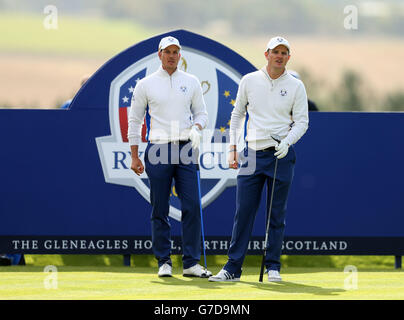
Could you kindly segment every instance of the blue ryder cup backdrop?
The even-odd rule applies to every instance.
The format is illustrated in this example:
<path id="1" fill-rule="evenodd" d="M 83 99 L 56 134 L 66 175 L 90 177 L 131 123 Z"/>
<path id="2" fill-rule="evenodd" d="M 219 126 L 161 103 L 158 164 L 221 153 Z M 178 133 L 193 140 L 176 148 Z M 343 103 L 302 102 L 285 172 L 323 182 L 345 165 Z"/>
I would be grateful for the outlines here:
<path id="1" fill-rule="evenodd" d="M 214 136 L 209 135 L 204 138 L 216 142 L 217 150 L 201 150 L 201 183 L 205 236 L 230 239 L 235 208 L 235 185 L 236 171 L 226 169 L 225 161 L 225 146 L 218 139 L 225 138 L 228 133 L 230 115 L 237 91 L 238 83 L 244 74 L 256 70 L 254 66 L 230 49 L 210 39 L 183 30 L 179 30 L 148 39 L 129 48 L 111 59 L 97 71 L 76 95 L 69 110 L 0 110 L 0 139 L 1 143 L 0 172 L 0 248 L 10 248 L 10 239 L 59 236 L 67 238 L 94 237 L 149 237 L 151 207 L 148 201 L 148 182 L 146 176 L 137 177 L 130 169 L 130 149 L 126 139 L 128 106 L 137 80 L 155 71 L 158 66 L 157 47 L 162 36 L 172 35 L 179 39 L 183 47 L 180 68 L 196 75 L 201 82 L 209 114 L 209 129 L 216 129 Z M 297 160 L 294 179 L 288 205 L 286 239 L 361 238 L 385 239 L 378 253 L 391 243 L 395 254 L 399 254 L 404 234 L 403 170 L 402 163 L 404 152 L 402 148 L 404 113 L 338 113 L 320 112 L 311 114 L 308 132 L 296 145 Z M 180 236 L 180 207 L 173 188 L 170 214 L 173 236 Z M 254 236 L 264 237 L 265 201 L 263 197 L 253 232 Z M 212 165 L 213 155 L 221 159 L 222 165 Z"/>

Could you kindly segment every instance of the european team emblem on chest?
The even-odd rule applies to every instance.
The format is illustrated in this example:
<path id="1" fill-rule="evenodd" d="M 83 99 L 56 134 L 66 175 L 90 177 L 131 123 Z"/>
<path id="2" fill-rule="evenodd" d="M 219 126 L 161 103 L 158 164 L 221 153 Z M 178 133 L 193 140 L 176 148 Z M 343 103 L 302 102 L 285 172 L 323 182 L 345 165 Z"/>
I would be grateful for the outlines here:
<path id="1" fill-rule="evenodd" d="M 186 93 L 187 91 L 187 87 L 185 86 L 181 86 L 180 89 L 183 93 Z"/>
<path id="2" fill-rule="evenodd" d="M 287 95 L 287 91 L 284 89 L 283 88 L 280 92 L 281 97 L 282 96 L 286 96 Z"/>

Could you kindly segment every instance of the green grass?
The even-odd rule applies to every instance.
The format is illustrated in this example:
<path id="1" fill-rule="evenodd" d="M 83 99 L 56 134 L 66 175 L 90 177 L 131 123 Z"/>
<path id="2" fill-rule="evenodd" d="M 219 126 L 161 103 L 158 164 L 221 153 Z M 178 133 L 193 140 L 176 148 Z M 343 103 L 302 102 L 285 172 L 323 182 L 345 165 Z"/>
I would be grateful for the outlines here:
<path id="1" fill-rule="evenodd" d="M 269 299 L 344 299 L 404 299 L 404 275 L 402 271 L 394 269 L 394 257 L 388 256 L 282 256 L 282 271 L 283 281 L 279 283 L 258 282 L 260 256 L 247 256 L 243 268 L 243 275 L 240 283 L 212 283 L 204 279 L 186 278 L 181 275 L 182 268 L 181 255 L 172 256 L 174 277 L 170 278 L 157 278 L 157 263 L 152 255 L 142 255 L 132 256 L 131 268 L 123 266 L 123 257 L 118 255 L 26 255 L 27 266 L 0 267 L 0 299 L 134 299 L 151 300 L 160 299 L 189 300 L 210 299 L 227 300 L 250 299 L 254 300 Z M 44 282 L 50 274 L 43 271 L 45 265 L 53 265 L 57 267 L 57 289 L 46 289 Z M 207 256 L 208 266 L 213 273 L 217 273 L 226 261 L 226 256 Z M 357 289 L 346 287 L 345 283 L 353 273 L 343 273 L 346 265 L 354 265 L 357 269 Z"/>
<path id="2" fill-rule="evenodd" d="M 257 300 L 266 299 L 404 299 L 404 276 L 401 271 L 393 270 L 386 271 L 366 269 L 358 269 L 358 280 L 357 289 L 351 289 L 344 286 L 347 276 L 342 269 L 332 268 L 285 268 L 282 273 L 283 281 L 279 283 L 258 282 L 259 267 L 246 267 L 243 272 L 242 281 L 237 283 L 212 283 L 205 279 L 186 278 L 182 276 L 180 268 L 174 268 L 174 276 L 170 278 L 158 278 L 154 268 L 146 267 L 109 267 L 105 266 L 93 267 L 57 267 L 57 289 L 46 289 L 44 284 L 50 273 L 43 273 L 43 267 L 29 266 L 0 267 L 0 299 L 140 299 L 144 300 L 155 299 L 193 300 L 206 299 L 228 300 L 247 299 Z M 216 266 L 211 268 L 214 273 L 218 272 L 220 267 Z"/>
<path id="3" fill-rule="evenodd" d="M 288 256 L 284 255 L 280 257 L 283 268 L 296 267 L 308 268 L 312 267 L 321 268 L 343 268 L 347 265 L 354 265 L 359 268 L 386 269 L 394 269 L 394 257 L 392 256 L 304 256 Z M 25 255 L 25 260 L 28 265 L 39 266 L 53 265 L 58 266 L 113 266 L 120 267 L 124 264 L 122 255 Z M 156 268 L 157 264 L 153 255 L 131 255 L 131 265 L 137 267 L 149 267 Z M 226 263 L 228 257 L 224 255 L 218 255 L 210 256 L 207 256 L 207 264 L 220 266 Z M 244 266 L 258 266 L 261 262 L 261 256 L 249 255 L 245 258 Z M 181 255 L 173 255 L 172 258 L 174 267 L 181 267 Z M 202 260 L 201 264 L 205 263 Z"/>
<path id="4" fill-rule="evenodd" d="M 0 13 L 0 28 L 1 32 L 0 43 L 0 50 L 3 52 L 18 52 L 38 54 L 51 54 L 99 56 L 112 56 L 120 52 L 134 44 L 157 34 L 155 30 L 149 30 L 131 21 L 125 20 L 111 20 L 91 18 L 78 18 L 70 16 L 66 16 L 59 12 L 58 23 L 58 29 L 47 30 L 43 24 L 46 15 L 19 14 L 9 13 Z"/>

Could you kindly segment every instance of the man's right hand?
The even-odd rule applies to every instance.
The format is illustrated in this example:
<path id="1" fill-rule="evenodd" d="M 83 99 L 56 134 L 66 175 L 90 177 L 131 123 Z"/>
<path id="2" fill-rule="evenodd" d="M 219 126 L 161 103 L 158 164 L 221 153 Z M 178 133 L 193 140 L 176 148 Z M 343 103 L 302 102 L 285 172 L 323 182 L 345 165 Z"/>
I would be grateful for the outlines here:
<path id="1" fill-rule="evenodd" d="M 138 176 L 142 174 L 144 171 L 144 167 L 142 162 L 139 157 L 132 157 L 131 170 L 133 170 Z"/>
<path id="2" fill-rule="evenodd" d="M 236 169 L 238 169 L 238 156 L 237 151 L 231 151 L 230 150 L 228 159 L 229 167 L 229 168 Z"/>

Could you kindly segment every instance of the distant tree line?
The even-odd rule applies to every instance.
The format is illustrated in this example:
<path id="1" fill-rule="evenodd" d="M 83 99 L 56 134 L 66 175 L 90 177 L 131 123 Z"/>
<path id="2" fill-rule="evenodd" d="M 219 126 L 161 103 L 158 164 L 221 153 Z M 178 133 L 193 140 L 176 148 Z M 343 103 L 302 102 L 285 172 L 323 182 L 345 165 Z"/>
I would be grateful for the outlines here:
<path id="1" fill-rule="evenodd" d="M 85 0 L 53 0 L 52 4 L 58 8 L 60 14 L 70 14 L 84 16 L 97 16 L 110 18 L 131 20 L 142 25 L 155 28 L 171 28 L 175 27 L 188 28 L 205 28 L 225 25 L 233 33 L 244 35 L 276 33 L 291 34 L 327 34 L 331 35 L 346 34 L 347 30 L 343 26 L 345 16 L 344 9 L 346 5 L 356 5 L 358 9 L 358 27 L 353 34 L 385 34 L 399 36 L 404 36 L 404 5 L 402 1 L 394 0 L 376 1 L 385 8 L 378 14 L 377 7 L 365 10 L 363 6 L 364 1 L 358 0 L 303 0 L 208 0 L 200 1 L 178 0 Z M 7 0 L 0 0 L 0 10 L 16 11 L 20 12 L 27 11 L 41 14 L 45 6 L 49 4 L 49 0 L 21 0 L 17 1 Z"/>

